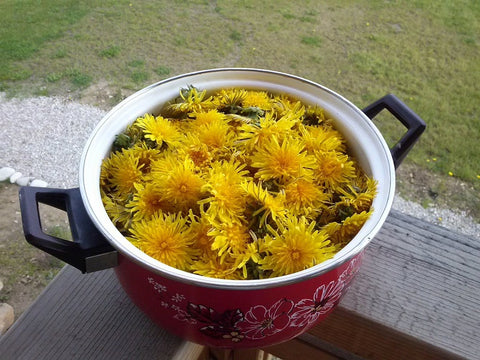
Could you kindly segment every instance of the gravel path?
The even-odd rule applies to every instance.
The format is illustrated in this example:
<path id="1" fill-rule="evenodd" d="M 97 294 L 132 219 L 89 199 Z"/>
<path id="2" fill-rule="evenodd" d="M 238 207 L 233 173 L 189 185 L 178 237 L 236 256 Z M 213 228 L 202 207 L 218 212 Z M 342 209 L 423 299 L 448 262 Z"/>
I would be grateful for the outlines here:
<path id="1" fill-rule="evenodd" d="M 105 114 L 103 110 L 64 99 L 42 97 L 26 99 L 6 99 L 5 95 L 0 92 L 0 116 L 1 122 L 0 135 L 3 151 L 0 151 L 0 171 L 8 167 L 16 171 L 15 178 L 30 182 L 34 179 L 39 179 L 48 183 L 49 187 L 69 188 L 78 186 L 78 167 L 84 144 L 95 126 Z M 454 230 L 475 238 L 480 239 L 480 225 L 463 213 L 432 207 L 426 209 L 418 204 L 405 200 L 397 196 L 394 202 L 393 208 L 400 211 Z"/>

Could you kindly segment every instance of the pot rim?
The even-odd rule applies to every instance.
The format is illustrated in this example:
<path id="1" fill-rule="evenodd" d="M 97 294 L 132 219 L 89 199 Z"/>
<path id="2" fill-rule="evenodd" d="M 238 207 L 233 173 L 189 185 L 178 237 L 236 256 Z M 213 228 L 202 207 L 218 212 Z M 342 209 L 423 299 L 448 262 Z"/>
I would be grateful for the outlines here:
<path id="1" fill-rule="evenodd" d="M 387 217 L 392 205 L 395 189 L 395 169 L 389 148 L 380 132 L 373 123 L 361 110 L 348 100 L 334 91 L 315 82 L 293 75 L 276 71 L 252 68 L 216 68 L 186 73 L 163 80 L 143 88 L 125 99 L 110 110 L 96 126 L 86 144 L 81 158 L 79 179 L 81 196 L 88 214 L 95 225 L 117 251 L 139 265 L 159 275 L 182 282 L 209 288 L 220 288 L 234 290 L 247 290 L 267 288 L 286 285 L 310 279 L 316 277 L 332 270 L 351 259 L 362 251 L 379 231 Z M 98 185 L 96 194 L 92 194 L 91 184 L 99 184 L 99 175 L 97 180 L 88 179 L 95 173 L 99 173 L 99 168 L 94 171 L 90 168 L 92 157 L 91 153 L 101 129 L 109 123 L 120 112 L 127 106 L 132 106 L 136 101 L 161 86 L 166 86 L 170 83 L 193 77 L 219 73 L 223 75 L 244 73 L 248 74 L 272 76 L 305 84 L 327 94 L 336 99 L 345 107 L 346 111 L 353 113 L 366 129 L 381 151 L 378 155 L 383 159 L 387 178 L 385 182 L 385 200 L 381 202 L 377 195 L 373 203 L 374 210 L 372 215 L 352 240 L 332 258 L 310 268 L 291 274 L 273 278 L 253 280 L 239 280 L 219 279 L 202 276 L 177 269 L 152 258 L 135 247 L 117 230 L 105 225 L 101 218 L 105 219 L 106 212 L 103 206 L 99 209 L 92 205 L 92 198 L 98 199 L 100 193 Z"/>

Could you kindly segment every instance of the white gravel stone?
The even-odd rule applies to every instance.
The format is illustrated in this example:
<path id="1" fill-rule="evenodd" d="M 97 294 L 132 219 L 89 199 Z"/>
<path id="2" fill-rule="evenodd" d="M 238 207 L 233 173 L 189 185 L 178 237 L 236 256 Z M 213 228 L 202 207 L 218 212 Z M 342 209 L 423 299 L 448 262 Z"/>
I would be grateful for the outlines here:
<path id="1" fill-rule="evenodd" d="M 33 178 L 28 176 L 22 176 L 16 180 L 16 184 L 20 186 L 26 186 L 30 183 Z"/>
<path id="2" fill-rule="evenodd" d="M 15 171 L 13 168 L 9 167 L 2 167 L 0 170 L 0 182 L 5 181 L 11 177 L 15 172 Z"/>
<path id="3" fill-rule="evenodd" d="M 12 306 L 6 303 L 0 303 L 0 335 L 3 335 L 13 323 L 14 321 L 14 310 Z"/>
<path id="4" fill-rule="evenodd" d="M 20 172 L 16 172 L 10 176 L 10 181 L 12 184 L 15 183 L 17 183 L 15 182 L 23 176 L 24 175 Z"/>
<path id="5" fill-rule="evenodd" d="M 34 179 L 30 184 L 30 186 L 37 187 L 48 187 L 48 183 L 42 180 L 36 179 Z"/>

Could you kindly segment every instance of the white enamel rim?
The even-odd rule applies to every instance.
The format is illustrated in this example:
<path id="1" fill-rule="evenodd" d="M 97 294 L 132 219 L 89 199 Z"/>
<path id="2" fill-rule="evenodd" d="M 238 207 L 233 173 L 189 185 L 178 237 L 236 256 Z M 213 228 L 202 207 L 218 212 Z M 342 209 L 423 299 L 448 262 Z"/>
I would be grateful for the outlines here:
<path id="1" fill-rule="evenodd" d="M 118 251 L 149 271 L 168 278 L 199 286 L 224 289 L 250 290 L 281 286 L 317 277 L 339 266 L 361 252 L 379 231 L 387 217 L 392 205 L 395 189 L 395 171 L 389 148 L 380 132 L 368 117 L 352 103 L 337 93 L 319 84 L 293 75 L 269 70 L 246 68 L 222 68 L 194 72 L 170 78 L 151 85 L 137 92 L 124 100 L 107 113 L 95 128 L 86 144 L 82 155 L 79 172 L 79 181 L 81 194 L 86 210 L 94 224 L 105 237 Z M 142 252 L 123 237 L 110 220 L 102 204 L 99 186 L 101 162 L 107 156 L 116 135 L 122 131 L 140 115 L 158 112 L 164 103 L 177 97 L 181 88 L 185 88 L 190 84 L 201 90 L 213 91 L 223 88 L 240 88 L 264 90 L 269 92 L 289 94 L 307 104 L 317 104 L 325 109 L 335 120 L 335 125 L 344 135 L 351 151 L 365 170 L 379 182 L 378 193 L 373 202 L 374 212 L 353 240 L 332 258 L 311 268 L 292 274 L 270 279 L 252 280 L 234 280 L 214 279 L 193 274 L 173 268 L 154 259 Z"/>

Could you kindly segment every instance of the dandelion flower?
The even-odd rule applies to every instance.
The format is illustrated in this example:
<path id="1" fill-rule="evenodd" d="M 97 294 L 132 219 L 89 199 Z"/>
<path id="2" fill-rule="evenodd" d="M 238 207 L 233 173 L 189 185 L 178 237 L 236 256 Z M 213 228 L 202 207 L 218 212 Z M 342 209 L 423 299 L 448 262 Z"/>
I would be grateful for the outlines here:
<path id="1" fill-rule="evenodd" d="M 268 94 L 267 92 L 261 91 L 247 91 L 247 95 L 246 93 L 244 97 L 242 103 L 244 107 L 257 107 L 263 110 L 271 110 L 272 108 L 272 104 L 271 99 Z"/>
<path id="2" fill-rule="evenodd" d="M 242 274 L 239 270 L 237 270 L 235 265 L 233 262 L 223 261 L 223 262 L 218 258 L 209 258 L 196 261 L 192 266 L 192 271 L 196 274 L 208 277 L 224 279 L 241 280 L 243 279 Z"/>
<path id="3" fill-rule="evenodd" d="M 180 93 L 180 97 L 177 102 L 168 105 L 167 110 L 173 112 L 174 114 L 183 113 L 185 114 L 195 112 L 202 112 L 207 111 L 214 108 L 214 104 L 212 101 L 212 97 L 206 97 L 206 90 L 200 91 L 193 86 L 190 86 L 186 89 L 182 89 Z"/>
<path id="4" fill-rule="evenodd" d="M 134 191 L 135 184 L 141 181 L 142 176 L 142 172 L 141 170 L 142 166 L 139 162 L 139 159 L 131 149 L 122 149 L 122 151 L 111 154 L 111 156 L 102 163 L 102 171 L 107 182 L 121 195 L 127 196 Z"/>
<path id="5" fill-rule="evenodd" d="M 352 240 L 366 221 L 370 216 L 372 211 L 367 211 L 369 212 L 364 211 L 360 213 L 355 213 L 345 219 L 342 223 L 332 222 L 326 225 L 322 229 L 329 234 L 329 239 L 335 244 L 342 246 L 342 247 Z"/>
<path id="6" fill-rule="evenodd" d="M 194 245 L 199 251 L 199 258 L 217 257 L 217 252 L 212 250 L 212 237 L 207 234 L 213 228 L 206 216 L 198 216 L 193 214 L 193 211 L 190 211 L 189 216 L 191 233 L 194 240 Z"/>
<path id="7" fill-rule="evenodd" d="M 155 213 L 161 210 L 166 210 L 169 208 L 169 204 L 162 198 L 161 191 L 155 184 L 151 183 L 144 184 L 135 184 L 136 193 L 133 195 L 133 199 L 127 203 L 127 207 L 134 213 L 133 218 L 134 221 L 151 218 Z"/>
<path id="8" fill-rule="evenodd" d="M 145 138 L 146 138 L 156 142 L 160 147 L 164 143 L 170 146 L 177 145 L 180 139 L 181 135 L 176 126 L 170 121 L 160 116 L 155 117 L 151 115 L 147 114 L 145 116 L 137 119 L 137 125 L 144 130 Z"/>
<path id="9" fill-rule="evenodd" d="M 242 252 L 245 248 L 246 244 L 250 243 L 252 239 L 251 238 L 248 227 L 240 221 L 235 221 L 231 223 L 215 223 L 214 227 L 209 231 L 208 235 L 213 237 L 212 249 L 217 251 L 221 257 L 225 252 L 232 253 L 237 253 Z"/>
<path id="10" fill-rule="evenodd" d="M 326 234 L 322 231 L 314 230 L 315 222 L 308 223 L 304 217 L 299 218 L 290 216 L 284 223 L 279 224 L 278 232 L 269 226 L 270 235 L 266 236 L 265 242 L 268 249 L 268 253 L 264 258 L 259 261 L 260 268 L 264 271 L 272 272 L 272 276 L 280 276 L 289 274 L 306 269 L 332 257 L 336 250 L 335 246 L 331 245 Z"/>
<path id="11" fill-rule="evenodd" d="M 347 183 L 351 179 L 355 177 L 355 168 L 352 161 L 349 159 L 348 155 L 334 151 L 319 151 L 315 153 L 317 165 L 316 169 L 314 171 L 314 177 L 317 183 L 324 185 L 332 189 L 336 189 L 341 184 Z"/>
<path id="12" fill-rule="evenodd" d="M 243 89 L 237 89 L 223 89 L 214 97 L 214 101 L 220 109 L 222 108 L 234 106 L 238 106 L 240 107 L 247 94 L 247 91 Z"/>
<path id="13" fill-rule="evenodd" d="M 181 211 L 186 214 L 189 209 L 196 207 L 198 201 L 202 199 L 203 193 L 202 188 L 204 184 L 204 180 L 197 172 L 194 164 L 192 160 L 187 158 L 183 161 L 179 160 L 172 156 L 169 156 L 162 160 L 156 162 L 152 165 L 151 178 L 154 183 L 162 190 L 162 196 L 165 201 L 170 203 L 173 208 L 177 211 Z"/>
<path id="14" fill-rule="evenodd" d="M 144 145 L 136 145 L 131 148 L 132 153 L 133 152 L 134 156 L 138 158 L 140 168 L 143 174 L 147 174 L 150 173 L 151 163 L 161 158 L 161 154 L 159 150 L 150 148 Z"/>
<path id="15" fill-rule="evenodd" d="M 247 278 L 247 262 L 251 260 L 254 262 L 258 262 L 259 258 L 257 248 L 253 242 L 252 236 L 247 225 L 240 221 L 235 221 L 230 223 L 221 223 L 217 222 L 213 224 L 213 228 L 207 234 L 213 238 L 212 250 L 218 251 L 217 252 L 221 262 L 225 261 L 232 262 L 235 269 L 242 269 L 243 278 Z"/>
<path id="16" fill-rule="evenodd" d="M 222 221 L 230 221 L 233 219 L 242 218 L 245 208 L 245 193 L 241 185 L 247 178 L 248 171 L 245 170 L 245 165 L 235 162 L 227 162 L 226 161 L 213 163 L 209 172 L 208 179 L 203 189 L 210 196 L 199 202 L 204 205 L 208 205 L 207 215 L 213 219 L 218 218 Z"/>
<path id="17" fill-rule="evenodd" d="M 273 113 L 267 113 L 264 117 L 260 118 L 258 124 L 245 124 L 240 127 L 240 132 L 238 137 L 238 141 L 244 144 L 246 148 L 251 150 L 258 146 L 263 146 L 267 140 L 271 139 L 273 136 L 278 137 L 285 138 L 287 134 L 291 133 L 291 129 L 297 124 L 298 119 L 291 117 L 283 117 L 278 120 L 275 119 Z"/>
<path id="18" fill-rule="evenodd" d="M 216 122 L 223 122 L 225 119 L 225 114 L 219 112 L 215 109 L 214 109 L 207 112 L 203 112 L 195 113 L 192 115 L 196 118 L 195 119 L 192 124 L 194 126 L 200 126 L 209 125 Z"/>
<path id="19" fill-rule="evenodd" d="M 339 188 L 338 190 L 341 195 L 341 200 L 340 204 L 347 206 L 350 206 L 358 213 L 369 210 L 372 204 L 373 199 L 377 192 L 377 182 L 372 179 L 368 179 L 366 183 L 366 187 L 364 189 L 356 188 L 350 184 L 345 188 Z"/>
<path id="20" fill-rule="evenodd" d="M 166 215 L 162 213 L 157 213 L 151 219 L 133 222 L 130 231 L 132 235 L 128 239 L 141 250 L 150 256 L 166 264 L 181 270 L 189 270 L 197 251 L 192 247 L 193 241 L 190 230 L 186 223 L 186 219 L 177 214 Z"/>
<path id="21" fill-rule="evenodd" d="M 295 114 L 295 117 L 300 118 L 304 116 L 305 112 L 305 106 L 299 101 L 292 100 L 288 96 L 282 95 L 283 96 L 278 96 L 273 99 L 273 109 L 281 116 L 289 114 Z"/>
<path id="22" fill-rule="evenodd" d="M 318 126 L 303 126 L 300 128 L 305 144 L 305 148 L 311 153 L 318 151 L 326 152 L 331 151 L 345 152 L 345 147 L 342 136 L 338 131 L 331 129 L 326 129 L 322 127 Z"/>
<path id="23" fill-rule="evenodd" d="M 122 199 L 115 199 L 111 196 L 103 194 L 102 199 L 103 204 L 108 215 L 111 220 L 120 231 L 125 231 L 130 223 L 132 216 L 131 211 L 125 205 Z"/>
<path id="24" fill-rule="evenodd" d="M 311 182 L 304 179 L 298 179 L 285 186 L 284 190 L 286 197 L 285 206 L 294 214 L 298 216 L 304 215 L 307 216 L 313 213 L 317 213 L 320 209 L 325 208 L 327 203 L 331 200 L 331 195 L 321 187 Z"/>
<path id="25" fill-rule="evenodd" d="M 209 149 L 221 149 L 226 147 L 232 144 L 233 137 L 229 126 L 227 122 L 222 120 L 216 120 L 199 127 L 194 131 L 195 134 L 201 142 L 207 145 Z"/>
<path id="26" fill-rule="evenodd" d="M 277 179 L 283 181 L 306 176 L 311 176 L 312 170 L 315 166 L 315 160 L 313 156 L 307 154 L 304 150 L 304 146 L 302 142 L 289 137 L 280 143 L 276 137 L 272 137 L 266 144 L 255 152 L 252 157 L 252 162 L 251 166 L 258 169 L 255 176 L 263 180 Z"/>
<path id="27" fill-rule="evenodd" d="M 262 213 L 263 213 L 259 220 L 259 227 L 263 226 L 270 215 L 273 221 L 276 221 L 278 217 L 283 217 L 287 211 L 285 207 L 285 194 L 281 191 L 275 196 L 269 193 L 270 192 L 262 187 L 262 182 L 256 183 L 252 181 L 248 181 L 243 184 L 242 185 L 249 197 L 249 202 L 255 210 L 252 214 L 252 218 Z"/>

